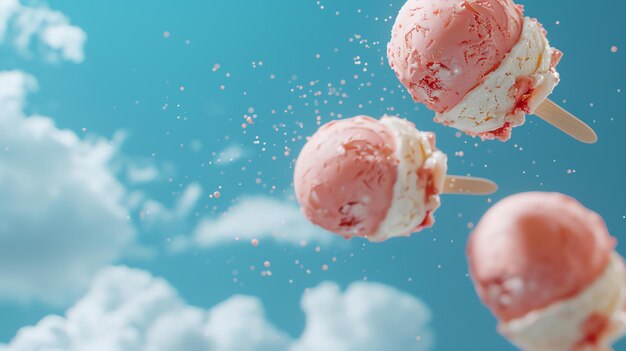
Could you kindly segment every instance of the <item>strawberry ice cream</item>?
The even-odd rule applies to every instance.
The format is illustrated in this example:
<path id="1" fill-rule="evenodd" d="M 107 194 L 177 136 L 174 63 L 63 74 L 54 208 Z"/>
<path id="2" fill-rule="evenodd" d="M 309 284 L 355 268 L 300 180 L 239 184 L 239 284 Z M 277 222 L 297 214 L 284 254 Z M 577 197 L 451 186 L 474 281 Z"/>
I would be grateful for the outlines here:
<path id="1" fill-rule="evenodd" d="M 347 237 L 363 237 L 375 242 L 383 241 L 392 237 L 409 235 L 433 224 L 433 213 L 440 205 L 439 194 L 442 190 L 447 170 L 447 157 L 435 148 L 435 134 L 418 131 L 412 123 L 393 117 L 384 117 L 380 121 L 362 116 L 329 123 L 321 128 L 307 143 L 301 152 L 295 167 L 294 184 L 297 197 L 304 213 L 313 223 L 329 231 Z"/>
<path id="2" fill-rule="evenodd" d="M 392 38 L 388 46 L 388 59 L 397 76 L 416 102 L 421 102 L 437 113 L 435 121 L 458 129 L 468 134 L 486 139 L 508 140 L 513 127 L 524 124 L 526 112 L 532 114 L 559 82 L 559 76 L 555 68 L 562 54 L 551 47 L 546 38 L 546 32 L 536 20 L 523 16 L 523 8 L 509 0 L 409 0 L 402 8 L 393 27 Z"/>
<path id="3" fill-rule="evenodd" d="M 626 325 L 626 314 L 624 310 L 626 299 L 626 271 L 622 258 L 615 252 L 616 240 L 610 236 L 602 218 L 573 199 L 559 193 L 526 193 L 510 197 L 500 202 L 487 212 L 470 237 L 467 251 L 471 274 L 478 293 L 482 300 L 500 321 L 499 328 L 500 332 L 525 351 L 602 351 L 623 332 Z"/>

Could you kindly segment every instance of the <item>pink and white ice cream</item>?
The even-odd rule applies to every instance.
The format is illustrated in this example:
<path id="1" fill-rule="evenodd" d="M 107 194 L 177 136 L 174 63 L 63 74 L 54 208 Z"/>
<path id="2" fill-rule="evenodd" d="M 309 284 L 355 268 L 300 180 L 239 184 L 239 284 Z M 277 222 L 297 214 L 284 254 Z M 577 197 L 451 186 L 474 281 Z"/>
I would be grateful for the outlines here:
<path id="1" fill-rule="evenodd" d="M 388 60 L 400 81 L 407 89 L 415 101 L 423 103 L 436 113 L 435 121 L 459 129 L 467 134 L 485 139 L 499 139 L 506 142 L 510 137 L 512 128 L 524 124 L 526 114 L 532 114 L 536 109 L 552 92 L 560 80 L 555 68 L 562 56 L 561 52 L 551 47 L 546 37 L 546 32 L 536 20 L 523 16 L 523 7 L 508 0 L 408 0 L 400 11 L 392 31 L 392 38 L 388 45 Z"/>
<path id="2" fill-rule="evenodd" d="M 622 258 L 615 252 L 616 240 L 609 235 L 605 223 L 599 215 L 587 209 L 574 199 L 561 194 L 536 192 L 515 195 L 500 202 L 486 213 L 470 237 L 467 251 L 472 279 L 480 297 L 499 320 L 499 331 L 512 342 L 525 351 L 609 351 L 611 343 L 624 333 L 626 325 L 626 269 Z"/>
<path id="3" fill-rule="evenodd" d="M 433 214 L 440 205 L 440 194 L 443 189 L 447 168 L 447 156 L 435 148 L 435 137 L 433 133 L 418 131 L 412 123 L 393 117 L 384 117 L 380 120 L 362 116 L 328 123 L 309 139 L 300 154 L 295 167 L 294 183 L 296 195 L 304 213 L 311 222 L 329 231 L 347 238 L 362 237 L 374 242 L 380 242 L 392 237 L 405 236 L 431 226 L 434 222 Z"/>

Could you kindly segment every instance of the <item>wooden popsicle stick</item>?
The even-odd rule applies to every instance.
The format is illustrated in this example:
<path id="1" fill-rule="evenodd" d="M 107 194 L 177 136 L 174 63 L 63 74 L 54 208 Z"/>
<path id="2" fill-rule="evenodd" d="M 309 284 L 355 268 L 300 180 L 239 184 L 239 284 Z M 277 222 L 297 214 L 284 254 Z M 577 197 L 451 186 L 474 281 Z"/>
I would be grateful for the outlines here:
<path id="1" fill-rule="evenodd" d="M 593 129 L 585 123 L 549 99 L 546 99 L 536 110 L 534 114 L 574 138 L 584 143 L 591 144 L 596 143 L 598 139 L 597 135 Z"/>
<path id="2" fill-rule="evenodd" d="M 486 195 L 494 193 L 498 190 L 498 185 L 489 179 L 460 176 L 447 176 L 445 181 L 443 193 L 448 194 L 475 195 Z"/>

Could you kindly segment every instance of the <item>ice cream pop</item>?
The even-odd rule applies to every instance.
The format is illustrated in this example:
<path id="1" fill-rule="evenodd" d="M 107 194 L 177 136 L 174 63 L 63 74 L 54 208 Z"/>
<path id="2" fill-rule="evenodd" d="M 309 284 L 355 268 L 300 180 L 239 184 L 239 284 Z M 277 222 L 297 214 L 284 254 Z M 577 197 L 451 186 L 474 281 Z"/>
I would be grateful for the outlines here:
<path id="1" fill-rule="evenodd" d="M 500 202 L 486 213 L 470 236 L 467 251 L 472 278 L 479 296 L 499 320 L 499 332 L 525 351 L 609 351 L 611 343 L 624 333 L 626 325 L 626 269 L 622 258 L 615 251 L 616 241 L 609 233 L 603 220 L 599 215 L 587 209 L 574 199 L 558 193 L 534 193 L 517 194 Z"/>
<path id="2" fill-rule="evenodd" d="M 416 102 L 421 102 L 436 113 L 435 121 L 460 130 L 470 135 L 488 139 L 508 140 L 514 127 L 525 124 L 525 114 L 535 114 L 578 140 L 593 144 L 597 139 L 595 132 L 586 124 L 547 99 L 560 80 L 556 67 L 563 55 L 560 51 L 551 47 L 546 37 L 547 33 L 537 20 L 523 16 L 523 7 L 509 0 L 408 0 L 400 11 L 392 31 L 392 38 L 388 45 L 388 59 L 391 67 Z"/>
<path id="3" fill-rule="evenodd" d="M 308 141 L 301 152 L 296 163 L 294 181 L 296 195 L 304 213 L 311 222 L 329 231 L 347 237 L 363 237 L 374 242 L 380 242 L 392 237 L 405 236 L 431 226 L 434 222 L 433 214 L 440 206 L 440 192 L 485 194 L 495 191 L 497 187 L 494 183 L 483 179 L 462 177 L 447 177 L 447 156 L 436 148 L 434 134 L 418 131 L 412 123 L 395 117 L 385 117 L 380 120 L 362 116 L 328 123 L 321 128 Z"/>

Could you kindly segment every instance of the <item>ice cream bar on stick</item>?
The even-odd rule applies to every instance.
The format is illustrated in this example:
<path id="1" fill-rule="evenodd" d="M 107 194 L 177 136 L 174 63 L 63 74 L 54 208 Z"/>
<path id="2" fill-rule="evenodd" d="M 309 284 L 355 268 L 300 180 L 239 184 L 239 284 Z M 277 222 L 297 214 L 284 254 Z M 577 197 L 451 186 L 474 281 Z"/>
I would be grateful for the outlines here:
<path id="1" fill-rule="evenodd" d="M 393 237 L 405 236 L 432 226 L 434 222 L 433 214 L 440 206 L 440 193 L 473 194 L 488 194 L 498 189 L 494 183 L 483 179 L 455 176 L 446 177 L 447 169 L 447 156 L 435 147 L 435 134 L 418 130 L 411 122 L 395 117 L 384 117 L 379 120 L 364 116 L 330 122 L 321 127 L 308 141 L 301 152 L 295 165 L 294 184 L 297 198 L 306 217 L 313 223 L 329 231 L 348 238 L 362 237 L 374 242 L 381 242 Z"/>
<path id="2" fill-rule="evenodd" d="M 387 52 L 390 65 L 416 102 L 421 102 L 436 113 L 435 121 L 460 130 L 469 135 L 479 137 L 485 140 L 497 139 L 504 141 L 510 139 L 512 129 L 525 123 L 525 114 L 535 114 L 575 138 L 586 143 L 593 143 L 598 139 L 591 128 L 547 99 L 560 80 L 556 67 L 563 55 L 560 51 L 551 47 L 547 39 L 545 30 L 537 20 L 523 16 L 523 7 L 510 0 L 408 0 L 400 11 L 393 28 Z"/>
<path id="3" fill-rule="evenodd" d="M 602 218 L 572 198 L 558 193 L 533 192 L 514 195 L 499 202 L 485 214 L 470 236 L 467 251 L 472 280 L 481 299 L 497 318 L 499 332 L 524 351 L 611 351 L 611 344 L 624 335 L 626 328 L 626 269 L 623 258 L 616 251 L 616 239 L 610 235 Z"/>

